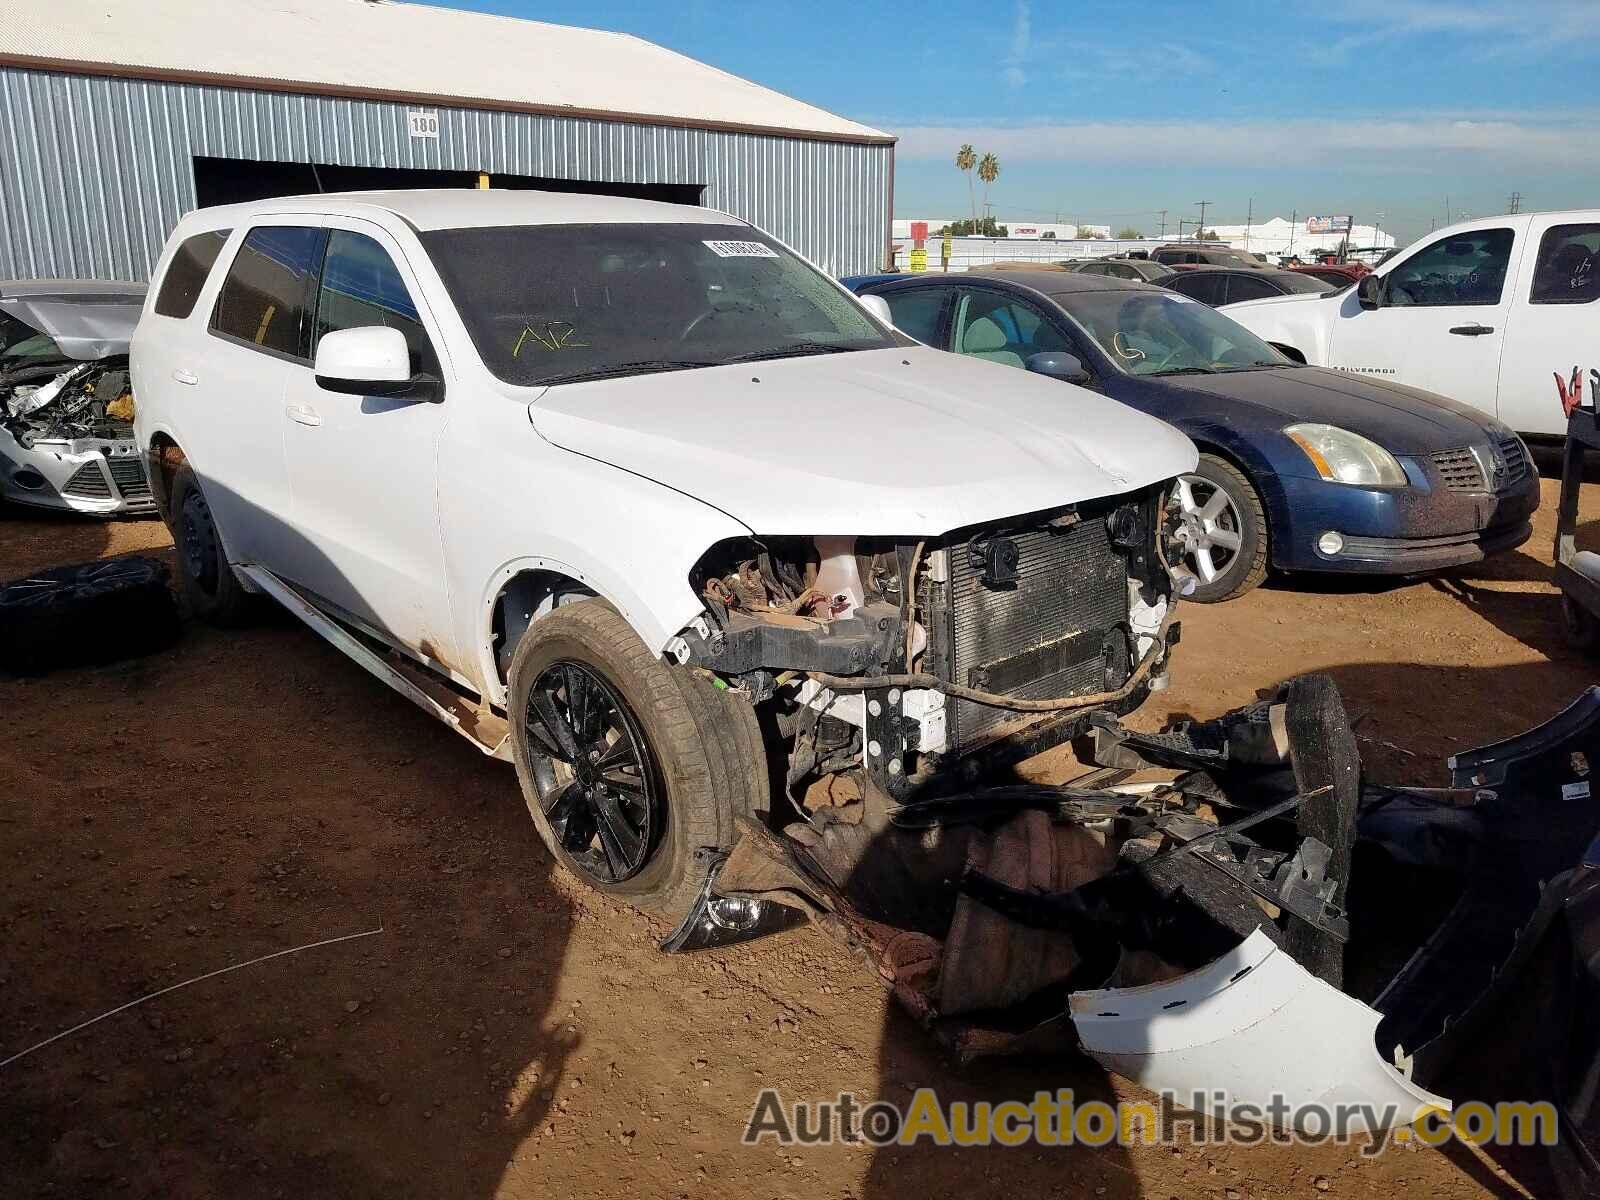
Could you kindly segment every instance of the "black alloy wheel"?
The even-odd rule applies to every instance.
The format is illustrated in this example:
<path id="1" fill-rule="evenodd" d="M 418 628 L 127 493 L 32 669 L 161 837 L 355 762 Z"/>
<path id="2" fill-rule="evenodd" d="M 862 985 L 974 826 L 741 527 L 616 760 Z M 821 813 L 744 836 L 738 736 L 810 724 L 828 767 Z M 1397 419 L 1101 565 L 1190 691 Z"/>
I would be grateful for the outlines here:
<path id="1" fill-rule="evenodd" d="M 523 717 L 530 753 L 529 767 L 538 787 L 540 805 L 553 833 L 578 869 L 596 884 L 613 885 L 635 876 L 648 862 L 665 829 L 666 817 L 663 788 L 641 725 L 617 689 L 594 669 L 568 659 L 550 664 L 532 684 Z"/>

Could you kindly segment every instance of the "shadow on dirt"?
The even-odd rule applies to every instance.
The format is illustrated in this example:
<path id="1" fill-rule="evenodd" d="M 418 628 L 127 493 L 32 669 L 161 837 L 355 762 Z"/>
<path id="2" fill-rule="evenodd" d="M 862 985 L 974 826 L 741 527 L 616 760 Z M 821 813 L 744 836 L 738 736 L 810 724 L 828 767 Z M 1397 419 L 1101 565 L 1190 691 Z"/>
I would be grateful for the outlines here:
<path id="1" fill-rule="evenodd" d="M 7 732 L 0 745 L 0 1059 L 130 1000 L 246 960 L 381 926 L 383 933 L 279 957 L 169 992 L 0 1068 L 0 1150 L 10 1195 L 488 1197 L 549 1112 L 578 1037 L 552 1008 L 574 916 L 508 766 L 485 758 L 270 605 L 257 626 L 223 635 L 191 623 L 177 648 L 106 667 L 0 680 Z M 0 562 L 8 576 L 105 552 L 112 526 L 58 518 L 17 520 L 13 509 L 0 524 Z"/>

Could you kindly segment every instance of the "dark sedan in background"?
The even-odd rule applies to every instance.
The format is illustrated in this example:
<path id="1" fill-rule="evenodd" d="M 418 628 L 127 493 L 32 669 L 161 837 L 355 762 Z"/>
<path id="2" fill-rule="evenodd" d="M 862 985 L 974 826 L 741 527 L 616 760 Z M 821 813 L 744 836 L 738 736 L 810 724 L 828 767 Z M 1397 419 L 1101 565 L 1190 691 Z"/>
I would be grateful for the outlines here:
<path id="1" fill-rule="evenodd" d="M 1166 544 L 1170 561 L 1186 565 L 1198 580 L 1193 600 L 1224 601 L 1256 586 L 1269 569 L 1413 574 L 1469 564 L 1525 542 L 1539 498 L 1537 471 L 1515 432 L 1477 410 L 1416 389 L 1290 361 L 1225 315 L 1180 294 L 1147 284 L 1072 273 L 1014 273 L 1001 276 L 871 276 L 843 281 L 859 294 L 882 297 L 901 331 L 927 345 L 1078 383 L 1176 425 L 1202 452 L 1196 472 L 1179 478 L 1169 507 Z M 1063 388 L 1062 403 L 1072 404 L 1074 392 Z"/>
<path id="2" fill-rule="evenodd" d="M 1151 260 L 1116 257 L 1103 257 L 1076 264 L 1072 269 L 1082 274 L 1149 282 L 1163 282 L 1178 274 L 1173 268 Z"/>
<path id="3" fill-rule="evenodd" d="M 1335 290 L 1335 286 L 1308 274 L 1289 270 L 1241 270 L 1200 268 L 1178 273 L 1159 281 L 1162 286 L 1217 308 L 1227 304 L 1291 294 L 1325 294 Z"/>

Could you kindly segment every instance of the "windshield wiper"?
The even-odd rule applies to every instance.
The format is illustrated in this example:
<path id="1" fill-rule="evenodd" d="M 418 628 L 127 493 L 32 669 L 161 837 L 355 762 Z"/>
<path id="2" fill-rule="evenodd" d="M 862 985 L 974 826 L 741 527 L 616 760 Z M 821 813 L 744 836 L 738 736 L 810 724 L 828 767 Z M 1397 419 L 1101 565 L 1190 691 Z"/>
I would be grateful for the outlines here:
<path id="1" fill-rule="evenodd" d="M 1150 377 L 1159 376 L 1189 374 L 1207 374 L 1216 373 L 1212 368 L 1193 366 L 1183 366 L 1164 369 L 1148 373 Z"/>
<path id="2" fill-rule="evenodd" d="M 547 386 L 649 373 L 699 368 L 722 365 L 712 361 L 657 359 L 605 365 L 554 377 L 533 381 L 533 386 Z"/>
<path id="3" fill-rule="evenodd" d="M 844 352 L 857 348 L 842 345 L 814 342 L 804 342 L 736 355 L 725 360 L 726 363 L 735 363 Z"/>

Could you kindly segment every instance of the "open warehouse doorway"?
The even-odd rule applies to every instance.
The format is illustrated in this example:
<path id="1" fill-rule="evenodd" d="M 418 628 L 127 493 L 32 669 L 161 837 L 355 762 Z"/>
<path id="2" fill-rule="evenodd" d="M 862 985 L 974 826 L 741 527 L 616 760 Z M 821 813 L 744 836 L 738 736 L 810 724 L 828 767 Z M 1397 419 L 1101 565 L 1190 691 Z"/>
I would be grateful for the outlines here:
<path id="1" fill-rule="evenodd" d="M 705 185 L 697 184 L 616 182 L 546 178 L 507 174 L 481 175 L 478 171 L 352 166 L 194 156 L 193 161 L 197 203 L 203 207 L 258 200 L 280 196 L 363 190 L 429 188 L 471 188 L 481 186 L 485 177 L 491 187 L 619 196 L 700 205 Z"/>

